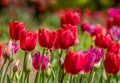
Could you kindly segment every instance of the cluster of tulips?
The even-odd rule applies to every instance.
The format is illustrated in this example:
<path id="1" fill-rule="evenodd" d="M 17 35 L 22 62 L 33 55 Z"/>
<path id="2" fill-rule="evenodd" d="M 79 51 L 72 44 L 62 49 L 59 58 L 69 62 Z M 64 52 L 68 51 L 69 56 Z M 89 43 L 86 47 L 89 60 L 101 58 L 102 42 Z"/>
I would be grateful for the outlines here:
<path id="1" fill-rule="evenodd" d="M 95 67 L 100 67 L 102 60 L 104 61 L 104 68 L 107 74 L 117 74 L 120 69 L 120 58 L 119 54 L 120 46 L 119 42 L 118 42 L 120 34 L 119 32 L 120 22 L 120 10 L 118 9 L 112 8 L 110 9 L 109 10 L 110 16 L 107 22 L 107 28 L 104 30 L 103 26 L 100 24 L 93 25 L 91 24 L 87 21 L 82 21 L 81 26 L 81 31 L 86 32 L 92 37 L 95 43 L 95 46 L 91 45 L 89 49 L 87 50 L 79 50 L 76 52 L 71 49 L 75 45 L 79 44 L 79 41 L 77 37 L 77 26 L 80 21 L 80 14 L 79 12 L 67 11 L 61 16 L 61 26 L 62 27 L 57 30 L 51 30 L 44 28 L 39 28 L 37 33 L 31 30 L 28 30 L 30 31 L 25 30 L 25 25 L 23 22 L 15 21 L 10 21 L 9 24 L 10 41 L 4 46 L 4 50 L 2 44 L 0 44 L 0 56 L 4 58 L 4 59 L 3 63 L 1 57 L 0 62 L 2 63 L 0 71 L 0 79 L 1 83 L 5 83 L 6 78 L 8 74 L 8 76 L 10 80 L 10 83 L 29 83 L 30 81 L 29 76 L 30 78 L 30 73 L 32 69 L 32 66 L 37 71 L 35 76 L 34 83 L 44 83 L 47 78 L 45 78 L 44 73 L 44 72 L 52 59 L 53 61 L 52 55 L 53 55 L 52 51 L 54 50 L 58 50 L 59 54 L 55 56 L 59 56 L 59 60 L 56 62 L 59 64 L 58 69 L 59 69 L 58 74 L 58 79 L 57 77 L 59 83 L 63 83 L 65 74 L 75 75 L 79 74 L 82 75 L 90 72 L 89 81 L 87 82 L 92 83 L 94 82 L 93 77 L 94 79 L 93 72 Z M 20 47 L 25 53 L 25 55 L 21 54 L 24 58 L 22 68 L 23 69 L 19 70 L 19 66 L 20 60 L 17 60 L 14 65 L 13 63 L 15 59 L 16 55 L 16 54 L 19 48 Z M 43 50 L 42 52 L 38 51 L 33 54 L 31 52 L 35 49 L 37 41 Z M 14 79 L 17 72 L 19 73 L 18 78 L 19 79 Z M 65 57 L 63 57 L 63 51 L 65 51 L 66 49 Z M 81 83 L 83 78 L 82 78 L 78 81 Z M 9 68 L 13 70 L 13 72 L 9 71 Z M 107 32 L 104 35 L 103 30 Z M 68 81 L 72 83 L 73 80 Z M 11 72 L 13 74 L 10 76 Z M 18 46 L 18 42 L 19 40 L 19 44 Z M 5 70 L 5 72 L 2 71 Z"/>

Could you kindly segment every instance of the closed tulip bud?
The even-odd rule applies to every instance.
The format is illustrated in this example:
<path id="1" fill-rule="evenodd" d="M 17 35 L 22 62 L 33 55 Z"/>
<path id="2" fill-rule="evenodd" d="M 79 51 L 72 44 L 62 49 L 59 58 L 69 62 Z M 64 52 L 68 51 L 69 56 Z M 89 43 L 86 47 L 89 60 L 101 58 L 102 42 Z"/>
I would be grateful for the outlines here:
<path id="1" fill-rule="evenodd" d="M 46 69 L 46 73 L 49 77 L 51 75 L 52 71 L 52 66 L 49 62 Z"/>
<path id="2" fill-rule="evenodd" d="M 27 56 L 26 54 L 26 61 L 25 59 L 24 69 L 25 73 L 30 73 L 30 72 L 32 69 L 32 61 L 31 54 L 30 52 Z"/>
<path id="3" fill-rule="evenodd" d="M 4 49 L 3 54 L 4 58 L 6 58 L 10 59 L 12 55 L 12 51 L 13 49 L 12 44 L 12 40 L 10 40 L 6 45 Z"/>
<path id="4" fill-rule="evenodd" d="M 14 64 L 13 66 L 13 70 L 14 74 L 19 68 L 20 62 L 20 60 L 17 60 Z"/>

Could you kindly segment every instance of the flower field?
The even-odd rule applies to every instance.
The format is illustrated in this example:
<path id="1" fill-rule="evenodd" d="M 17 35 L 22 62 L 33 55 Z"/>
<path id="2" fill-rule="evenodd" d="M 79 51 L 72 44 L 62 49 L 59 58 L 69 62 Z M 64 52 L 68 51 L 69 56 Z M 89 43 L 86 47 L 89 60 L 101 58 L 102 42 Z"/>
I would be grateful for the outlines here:
<path id="1" fill-rule="evenodd" d="M 0 4 L 0 83 L 120 83 L 120 45 L 119 41 L 120 37 L 120 7 L 108 7 L 104 10 L 99 10 L 96 5 L 96 12 L 91 9 L 79 7 L 67 8 L 54 8 L 57 6 L 53 5 L 57 0 L 53 0 L 49 1 L 45 0 L 47 2 L 39 2 L 39 0 L 33 0 L 33 2 L 28 0 L 29 5 L 20 5 L 26 2 L 18 2 L 14 0 L 10 2 L 7 0 L 2 0 Z M 72 4 L 81 5 L 79 4 L 74 3 Z M 60 5 L 60 1 L 58 0 Z M 79 2 L 82 3 L 84 2 Z M 64 5 L 65 7 L 65 2 Z"/>

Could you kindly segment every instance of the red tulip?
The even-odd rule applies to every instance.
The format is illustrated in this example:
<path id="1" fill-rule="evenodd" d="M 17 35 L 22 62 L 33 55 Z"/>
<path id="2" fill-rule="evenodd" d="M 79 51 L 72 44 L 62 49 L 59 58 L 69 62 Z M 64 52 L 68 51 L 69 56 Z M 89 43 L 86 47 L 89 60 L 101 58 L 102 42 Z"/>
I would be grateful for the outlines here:
<path id="1" fill-rule="evenodd" d="M 82 31 L 86 31 L 91 32 L 91 30 L 89 29 L 91 25 L 90 24 L 87 20 L 86 20 L 82 22 L 81 25 L 81 29 Z"/>
<path id="2" fill-rule="evenodd" d="M 103 48 L 107 48 L 110 44 L 111 43 L 111 39 L 109 35 L 105 35 L 105 36 L 102 34 L 97 34 L 95 40 L 96 47 L 97 46 Z"/>
<path id="3" fill-rule="evenodd" d="M 92 33 L 91 34 L 92 36 L 96 36 L 97 34 L 101 34 L 103 29 L 102 25 L 98 24 L 96 24 L 95 26 L 94 24 L 94 29 Z"/>
<path id="4" fill-rule="evenodd" d="M 50 49 L 54 47 L 52 46 L 54 46 L 57 35 L 57 32 L 55 31 L 51 31 L 47 29 L 45 29 L 39 28 L 38 36 L 39 44 L 43 47 Z"/>
<path id="5" fill-rule="evenodd" d="M 110 74 L 115 74 L 119 71 L 120 63 L 120 57 L 117 55 L 111 52 L 107 52 L 104 62 L 104 67 L 106 72 Z"/>
<path id="6" fill-rule="evenodd" d="M 74 26 L 70 24 L 66 25 L 68 24 L 63 24 L 62 28 L 65 30 L 70 30 L 73 34 L 76 40 L 77 34 L 77 26 Z"/>
<path id="7" fill-rule="evenodd" d="M 23 49 L 25 51 L 31 51 L 35 48 L 37 40 L 37 33 L 36 33 L 32 31 L 22 31 L 20 37 L 20 45 L 21 49 Z"/>
<path id="8" fill-rule="evenodd" d="M 109 18 L 107 21 L 107 28 L 111 28 L 113 26 L 114 22 L 113 18 Z"/>
<path id="9" fill-rule="evenodd" d="M 80 17 L 79 13 L 75 12 L 74 13 L 70 11 L 67 11 L 63 16 L 62 14 L 61 21 L 61 25 L 66 24 L 77 25 L 79 22 L 80 21 Z"/>
<path id="10" fill-rule="evenodd" d="M 107 49 L 107 50 L 116 54 L 118 54 L 120 50 L 120 44 L 115 42 L 111 42 Z"/>
<path id="11" fill-rule="evenodd" d="M 81 52 L 74 53 L 73 51 L 69 51 L 66 55 L 64 62 L 64 69 L 67 73 L 74 74 L 72 75 L 79 73 L 82 68 L 83 68 L 85 61 L 85 57 L 83 53 Z"/>
<path id="12" fill-rule="evenodd" d="M 73 32 L 70 30 L 59 29 L 57 34 L 57 38 L 56 45 L 57 47 L 62 49 L 66 49 L 73 45 L 74 45 L 76 38 L 74 36 Z"/>
<path id="13" fill-rule="evenodd" d="M 120 14 L 116 14 L 114 17 L 114 24 L 120 26 Z"/>
<path id="14" fill-rule="evenodd" d="M 9 22 L 9 30 L 11 39 L 15 40 L 19 40 L 19 36 L 22 30 L 23 31 L 24 30 L 24 26 L 25 26 L 23 22 L 14 21 L 10 21 L 12 22 Z"/>

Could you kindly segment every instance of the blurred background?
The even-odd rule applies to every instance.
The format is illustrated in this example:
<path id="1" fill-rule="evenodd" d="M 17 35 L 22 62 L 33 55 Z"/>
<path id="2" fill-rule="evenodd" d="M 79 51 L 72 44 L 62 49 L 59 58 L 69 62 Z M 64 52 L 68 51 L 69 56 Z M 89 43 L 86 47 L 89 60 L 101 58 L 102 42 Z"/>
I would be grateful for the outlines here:
<path id="1" fill-rule="evenodd" d="M 106 10 L 111 7 L 115 7 L 119 8 L 120 6 L 120 0 L 0 0 L 0 40 L 8 40 L 9 35 L 8 30 L 8 23 L 9 21 L 14 20 L 25 22 L 26 26 L 27 29 L 31 29 L 36 30 L 36 28 L 41 27 L 45 28 L 44 27 L 52 29 L 54 28 L 55 29 L 60 27 L 60 17 L 66 10 L 70 10 L 77 11 L 81 13 L 81 20 L 86 19 L 90 20 L 94 23 L 99 21 L 99 23 L 105 24 L 104 21 L 107 16 L 107 12 Z M 95 21 L 92 21 L 93 20 Z"/>

